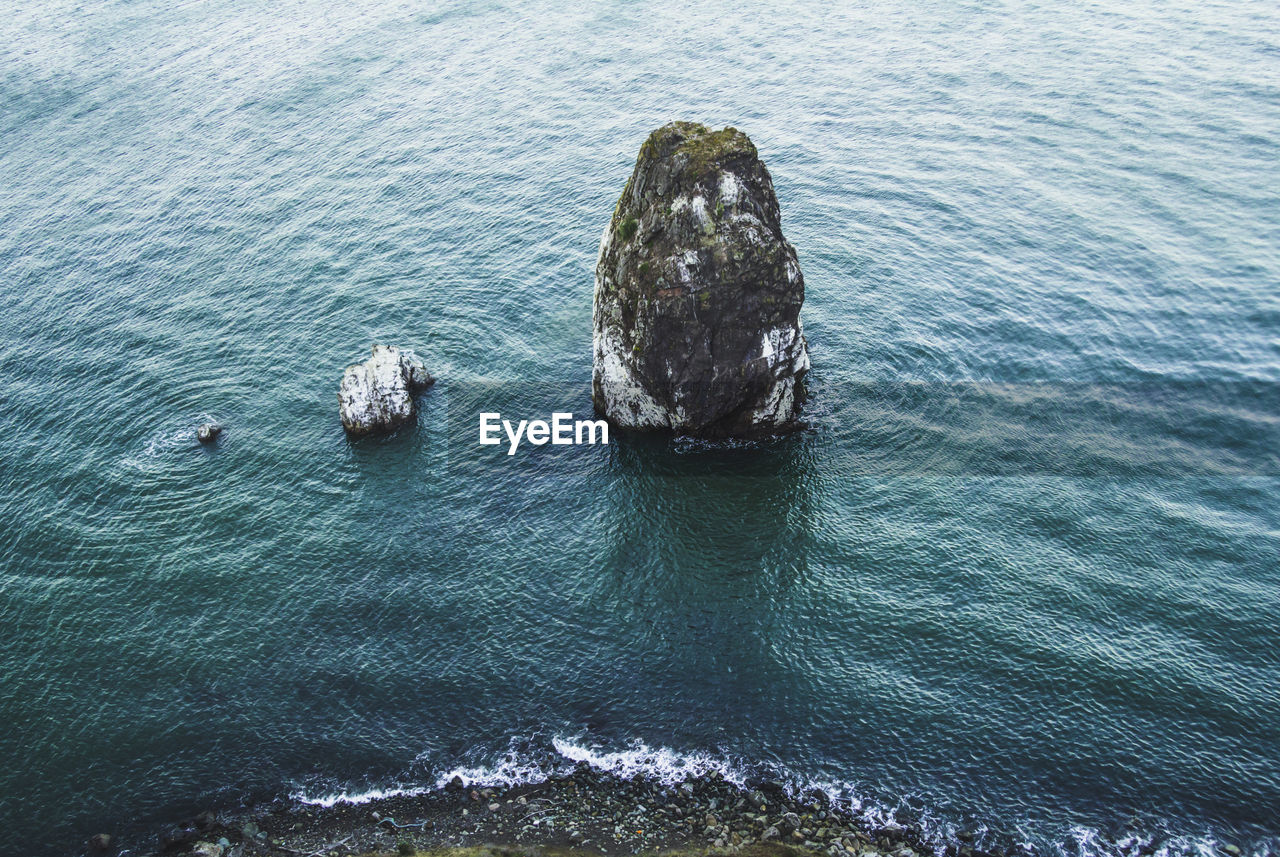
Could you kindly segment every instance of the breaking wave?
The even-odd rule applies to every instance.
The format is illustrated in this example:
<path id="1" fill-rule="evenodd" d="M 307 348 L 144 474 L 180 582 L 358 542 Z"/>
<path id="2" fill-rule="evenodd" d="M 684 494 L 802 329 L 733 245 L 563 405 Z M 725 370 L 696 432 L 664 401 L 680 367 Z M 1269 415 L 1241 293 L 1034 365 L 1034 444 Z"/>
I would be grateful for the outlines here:
<path id="1" fill-rule="evenodd" d="M 869 796 L 854 783 L 825 781 L 802 777 L 776 764 L 752 764 L 727 754 L 720 756 L 700 751 L 686 752 L 633 740 L 621 749 L 610 749 L 575 739 L 557 736 L 546 742 L 512 738 L 506 749 L 486 763 L 456 765 L 439 770 L 429 785 L 407 784 L 313 794 L 299 788 L 290 796 L 301 804 L 326 808 L 338 805 L 358 805 L 396 797 L 411 797 L 441 790 L 457 778 L 465 787 L 513 787 L 540 783 L 553 778 L 567 776 L 583 766 L 621 780 L 643 779 L 673 789 L 688 781 L 715 776 L 744 789 L 769 781 L 794 797 L 802 794 L 826 801 L 832 808 L 850 814 L 870 830 L 907 822 L 918 828 L 937 856 L 942 857 L 961 830 L 969 833 L 973 847 L 1036 857 L 1223 857 L 1223 842 L 1209 834 L 1201 836 L 1169 835 L 1156 830 L 1131 830 L 1120 836 L 1109 836 L 1091 827 L 1073 824 L 1055 832 L 1032 833 L 1014 819 L 1002 826 L 960 821 L 905 800 L 892 804 Z M 1272 857 L 1280 853 L 1280 837 L 1268 837 L 1243 850 L 1241 857 Z"/>

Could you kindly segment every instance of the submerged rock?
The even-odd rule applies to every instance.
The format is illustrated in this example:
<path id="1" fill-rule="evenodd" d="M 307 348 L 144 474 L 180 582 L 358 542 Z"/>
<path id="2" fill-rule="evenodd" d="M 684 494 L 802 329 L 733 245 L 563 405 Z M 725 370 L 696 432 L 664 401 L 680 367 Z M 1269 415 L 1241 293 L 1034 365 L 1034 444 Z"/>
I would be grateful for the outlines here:
<path id="1" fill-rule="evenodd" d="M 348 367 L 344 373 L 338 394 L 341 420 L 347 433 L 354 437 L 373 433 L 393 431 L 415 415 L 414 394 L 431 385 L 434 381 L 423 364 L 410 354 L 395 347 L 374 345 L 369 360 Z"/>
<path id="2" fill-rule="evenodd" d="M 89 838 L 86 848 L 87 855 L 106 855 L 114 852 L 113 837 L 107 833 L 98 833 Z"/>
<path id="3" fill-rule="evenodd" d="M 594 296 L 593 401 L 598 412 L 622 428 L 671 429 L 683 434 L 706 437 L 751 437 L 797 428 L 809 360 L 799 315 L 804 296 L 803 279 L 794 249 L 781 233 L 779 210 L 770 175 L 747 136 L 732 127 L 716 132 L 696 123 L 676 122 L 655 130 L 644 144 L 600 245 Z"/>

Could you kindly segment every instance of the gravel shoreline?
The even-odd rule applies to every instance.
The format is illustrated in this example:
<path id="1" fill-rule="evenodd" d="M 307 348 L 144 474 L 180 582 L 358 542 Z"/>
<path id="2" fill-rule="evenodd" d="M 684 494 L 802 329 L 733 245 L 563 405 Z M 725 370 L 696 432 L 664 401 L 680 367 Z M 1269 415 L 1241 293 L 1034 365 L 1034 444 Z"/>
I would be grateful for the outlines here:
<path id="1" fill-rule="evenodd" d="M 443 789 L 417 795 L 390 796 L 363 803 L 325 807 L 281 801 L 254 812 L 220 815 L 208 811 L 160 834 L 141 847 L 91 840 L 86 854 L 201 855 L 205 857 L 343 857 L 347 855 L 435 853 L 443 850 L 487 848 L 486 855 L 582 854 L 623 855 L 680 851 L 761 857 L 799 852 L 827 857 L 933 857 L 936 848 L 926 844 L 918 830 L 896 824 L 873 828 L 849 813 L 835 809 L 821 793 L 792 796 L 778 783 L 766 782 L 747 788 L 727 781 L 715 773 L 670 785 L 642 779 L 626 779 L 581 765 L 574 772 L 538 783 L 510 787 L 466 785 L 457 778 Z M 954 842 L 941 847 L 944 857 L 1001 857 L 974 848 L 962 832 Z"/>

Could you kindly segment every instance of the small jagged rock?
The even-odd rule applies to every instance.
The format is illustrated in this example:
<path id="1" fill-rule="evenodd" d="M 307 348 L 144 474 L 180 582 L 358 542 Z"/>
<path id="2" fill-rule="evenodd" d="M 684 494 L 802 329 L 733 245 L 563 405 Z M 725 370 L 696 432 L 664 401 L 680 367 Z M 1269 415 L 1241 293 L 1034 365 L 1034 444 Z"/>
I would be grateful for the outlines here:
<path id="1" fill-rule="evenodd" d="M 753 437 L 797 428 L 810 363 L 799 315 L 805 288 L 795 250 L 782 234 L 779 209 L 770 175 L 747 136 L 733 127 L 714 132 L 699 124 L 677 121 L 654 131 L 646 141 L 601 242 L 596 273 L 593 318 L 593 403 L 599 413 L 624 429 L 670 429 L 685 435 L 704 437 Z"/>
<path id="2" fill-rule="evenodd" d="M 223 430 L 222 426 L 217 423 L 209 422 L 200 425 L 197 430 L 197 438 L 202 443 L 209 444 L 215 442 L 218 436 Z"/>
<path id="3" fill-rule="evenodd" d="M 373 433 L 385 433 L 393 431 L 416 415 L 413 395 L 435 382 L 425 365 L 408 352 L 395 347 L 374 345 L 369 360 L 347 367 L 342 378 L 338 395 L 341 420 L 349 436 L 357 437 Z"/>

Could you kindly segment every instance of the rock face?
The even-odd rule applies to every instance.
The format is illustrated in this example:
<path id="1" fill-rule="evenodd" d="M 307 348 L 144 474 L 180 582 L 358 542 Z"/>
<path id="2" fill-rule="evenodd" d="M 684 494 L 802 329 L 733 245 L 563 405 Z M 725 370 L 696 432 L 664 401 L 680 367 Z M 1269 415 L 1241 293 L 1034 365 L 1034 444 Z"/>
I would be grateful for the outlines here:
<path id="1" fill-rule="evenodd" d="M 731 127 L 716 132 L 696 123 L 676 122 L 654 131 L 643 146 L 600 245 L 594 294 L 593 401 L 598 412 L 620 427 L 643 429 L 671 429 L 681 434 L 704 437 L 753 437 L 797 428 L 809 360 L 799 315 L 804 296 L 803 279 L 794 250 L 781 232 L 779 209 L 770 176 L 747 135 Z"/>
<path id="2" fill-rule="evenodd" d="M 434 381 L 423 364 L 410 354 L 395 347 L 374 345 L 369 360 L 348 367 L 344 373 L 338 394 L 341 420 L 348 434 L 353 437 L 393 431 L 415 415 L 413 394 L 431 385 Z"/>

